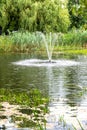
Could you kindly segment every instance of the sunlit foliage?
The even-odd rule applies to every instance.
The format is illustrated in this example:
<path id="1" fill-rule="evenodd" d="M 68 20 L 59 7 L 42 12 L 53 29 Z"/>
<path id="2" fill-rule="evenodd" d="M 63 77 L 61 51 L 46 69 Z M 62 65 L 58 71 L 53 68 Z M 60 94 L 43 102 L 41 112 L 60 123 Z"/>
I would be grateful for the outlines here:
<path id="1" fill-rule="evenodd" d="M 71 29 L 73 27 L 79 28 L 84 27 L 84 29 L 87 29 L 87 0 L 69 0 L 68 7 L 71 21 L 71 27 L 70 25 Z"/>
<path id="2" fill-rule="evenodd" d="M 31 32 L 33 31 L 52 32 L 66 32 L 70 23 L 68 10 L 67 7 L 67 0 L 63 1 L 64 0 L 32 0 L 34 1 L 28 0 L 2 0 L 0 3 L 0 26 L 2 26 L 4 33 L 7 30 L 13 31 L 14 30 L 19 30 L 19 29 L 31 31 Z"/>

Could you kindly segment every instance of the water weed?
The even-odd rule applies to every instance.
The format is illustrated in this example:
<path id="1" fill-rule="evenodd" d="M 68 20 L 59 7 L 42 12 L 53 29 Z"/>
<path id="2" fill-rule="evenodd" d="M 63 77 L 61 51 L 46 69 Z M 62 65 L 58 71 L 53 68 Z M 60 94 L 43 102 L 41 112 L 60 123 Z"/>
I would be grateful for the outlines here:
<path id="1" fill-rule="evenodd" d="M 47 105 L 49 101 L 50 100 L 43 95 L 42 94 L 39 90 L 35 89 L 33 89 L 27 92 L 23 91 L 21 91 L 21 92 L 9 89 L 5 89 L 3 88 L 1 89 L 0 90 L 0 98 L 1 106 L 0 113 L 4 108 L 4 111 L 6 106 L 6 108 L 7 112 L 10 106 L 13 110 L 13 106 L 15 109 L 15 111 L 14 111 L 10 109 L 10 113 L 7 115 L 10 116 L 14 122 L 20 122 L 16 124 L 19 126 L 20 127 L 32 127 L 36 126 L 36 127 L 40 126 L 47 121 L 45 120 L 44 116 L 48 111 Z M 3 113 L 1 115 L 3 118 Z M 16 110 L 16 115 L 15 113 Z"/>

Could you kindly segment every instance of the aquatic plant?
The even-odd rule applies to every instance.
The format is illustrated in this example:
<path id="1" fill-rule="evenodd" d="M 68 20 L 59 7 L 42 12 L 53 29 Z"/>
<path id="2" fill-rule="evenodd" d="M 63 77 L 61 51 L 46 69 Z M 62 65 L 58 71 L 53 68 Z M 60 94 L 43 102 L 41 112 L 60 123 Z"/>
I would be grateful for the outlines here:
<path id="1" fill-rule="evenodd" d="M 61 45 L 64 46 L 70 46 L 74 47 L 72 46 L 77 47 L 82 46 L 87 43 L 87 31 L 77 30 L 73 30 L 66 33 L 67 34 L 62 34 L 60 38 L 61 38 L 59 43 L 60 47 Z M 61 39 L 62 39 L 62 40 L 61 41 Z"/>
<path id="2" fill-rule="evenodd" d="M 29 52 L 27 53 L 31 52 L 30 53 L 36 50 L 39 50 L 41 48 L 42 44 L 41 43 L 41 38 L 35 33 L 37 32 L 33 32 L 31 33 L 27 31 L 23 32 L 16 32 L 12 33 L 11 37 L 13 41 L 13 51 L 22 52 Z"/>
<path id="3" fill-rule="evenodd" d="M 27 92 L 23 91 L 25 92 L 21 91 L 21 93 L 18 91 L 13 90 L 9 89 L 6 89 L 2 88 L 1 90 L 0 88 L 0 92 L 1 98 L 0 99 L 1 103 L 2 101 L 6 101 L 12 104 L 17 104 L 24 105 L 28 106 L 28 105 L 32 107 L 34 106 L 38 106 L 38 105 L 47 103 L 48 102 L 48 98 L 46 98 L 42 95 L 40 91 L 36 89 L 31 90 Z"/>
<path id="4" fill-rule="evenodd" d="M 2 105 L 2 102 L 9 102 L 11 104 L 18 105 L 21 107 L 17 108 L 17 111 L 19 111 L 19 114 L 15 114 L 11 115 L 12 120 L 15 122 L 19 121 L 18 126 L 21 127 L 34 127 L 34 126 L 38 127 L 43 124 L 43 123 L 47 121 L 45 120 L 44 116 L 48 111 L 47 105 L 49 101 L 49 99 L 42 94 L 38 89 L 33 89 L 29 91 L 25 92 L 27 91 L 17 91 L 9 89 L 2 88 L 1 90 L 0 88 L 0 101 Z M 4 109 L 2 108 L 1 108 L 2 110 Z M 21 116 L 20 114 L 21 112 Z M 30 117 L 32 118 L 29 118 Z"/>
<path id="5" fill-rule="evenodd" d="M 77 120 L 78 122 L 81 129 L 81 130 L 85 130 L 85 127 L 84 129 L 80 121 L 79 120 L 78 118 Z M 74 130 L 77 130 L 77 128 L 73 125 Z"/>
<path id="6" fill-rule="evenodd" d="M 39 53 L 41 51 L 44 55 L 44 51 L 46 54 L 46 50 L 44 42 L 41 37 L 37 31 L 36 32 L 20 31 L 18 31 L 14 32 L 16 31 L 12 32 L 7 36 L 4 35 L 0 36 L 0 52 L 24 52 L 31 53 L 35 52 Z M 87 53 L 86 49 L 87 47 L 87 31 L 77 30 L 73 30 L 69 32 L 68 32 L 64 34 L 65 33 L 56 33 L 57 38 L 56 41 L 54 48 L 54 52 L 60 52 L 62 51 L 63 53 L 83 53 L 83 51 L 81 52 L 81 50 L 85 49 L 84 53 Z M 49 36 L 48 35 L 48 33 L 44 33 L 45 37 Z"/>

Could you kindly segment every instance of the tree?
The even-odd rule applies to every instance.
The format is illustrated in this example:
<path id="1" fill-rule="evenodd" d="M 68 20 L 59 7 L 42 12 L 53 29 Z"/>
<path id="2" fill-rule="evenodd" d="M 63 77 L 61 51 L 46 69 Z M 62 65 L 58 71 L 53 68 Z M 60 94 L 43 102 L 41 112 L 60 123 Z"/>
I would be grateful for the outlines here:
<path id="1" fill-rule="evenodd" d="M 27 0 L 27 1 L 26 5 L 24 2 L 23 6 L 24 5 L 21 9 L 20 18 L 21 23 L 20 24 L 20 28 L 22 28 L 26 30 L 32 31 L 36 31 L 37 30 L 36 25 L 37 14 L 39 2 L 36 2 L 32 3 L 28 1 L 30 0 Z"/>
<path id="2" fill-rule="evenodd" d="M 52 32 L 66 32 L 70 24 L 69 15 L 67 7 L 67 0 L 33 0 L 2 0 L 0 3 L 1 7 L 0 5 L 0 26 L 2 26 L 4 31 L 8 30 L 7 29 L 11 31 L 16 30 L 22 29 L 30 31 L 35 31 Z"/>
<path id="3" fill-rule="evenodd" d="M 1 5 L 0 8 L 0 15 L 1 13 L 0 17 L 1 21 L 0 22 L 0 27 L 1 25 L 3 29 L 5 32 L 8 28 L 11 32 L 13 30 L 17 30 L 18 29 L 19 17 L 20 12 L 19 14 L 20 9 L 19 11 L 17 0 L 2 0 L 2 3 L 0 5 Z"/>
<path id="4" fill-rule="evenodd" d="M 71 21 L 70 29 L 71 28 L 73 27 L 80 28 L 82 25 L 87 24 L 87 0 L 69 0 L 68 7 Z"/>
<path id="5" fill-rule="evenodd" d="M 67 1 L 61 2 L 63 1 L 57 0 L 52 0 L 48 1 L 50 0 L 45 0 L 41 5 L 38 11 L 37 20 L 37 29 L 42 31 L 51 32 L 49 31 L 53 32 L 51 31 L 58 32 L 66 32 L 70 23 L 69 18 L 69 16 L 67 8 Z"/>

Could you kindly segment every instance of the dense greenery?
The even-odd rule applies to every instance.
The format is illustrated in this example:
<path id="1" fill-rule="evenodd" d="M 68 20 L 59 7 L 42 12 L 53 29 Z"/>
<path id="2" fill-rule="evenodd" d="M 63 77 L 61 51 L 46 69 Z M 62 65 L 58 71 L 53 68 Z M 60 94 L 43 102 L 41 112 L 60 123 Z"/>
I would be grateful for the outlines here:
<path id="1" fill-rule="evenodd" d="M 36 89 L 32 89 L 32 90 L 25 92 L 27 91 L 20 91 L 22 92 L 18 91 L 9 89 L 2 88 L 1 90 L 0 88 L 0 112 L 3 111 L 3 110 L 5 106 L 3 108 L 2 103 L 3 102 L 7 102 L 11 104 L 18 105 L 20 106 L 14 109 L 20 112 L 16 113 L 15 115 L 14 113 L 12 114 L 11 115 L 12 120 L 20 127 L 36 127 L 36 129 L 39 125 L 40 128 L 41 123 L 45 123 L 46 122 L 44 118 L 44 116 L 48 111 L 47 105 L 49 101 L 49 99 L 45 96 L 40 91 Z M 6 118 L 3 114 L 2 112 L 2 116 L 1 114 L 0 118 L 3 117 L 1 118 Z M 10 111 L 12 111 L 11 108 Z M 31 118 L 28 117 L 30 116 Z M 23 116 L 24 115 L 26 116 Z M 17 122 L 18 121 L 20 122 Z M 39 127 L 38 129 L 39 130 Z"/>
<path id="2" fill-rule="evenodd" d="M 0 98 L 0 102 L 4 102 L 2 101 L 7 102 L 8 102 L 12 104 L 16 104 L 28 106 L 32 107 L 36 107 L 42 104 L 46 104 L 48 102 L 48 98 L 47 98 L 44 96 L 42 94 L 39 90 L 35 89 L 31 90 L 28 92 L 21 92 L 21 94 L 18 90 L 18 92 L 14 90 L 8 89 L 3 89 L 5 88 L 1 89 L 0 90 L 0 96 L 1 94 Z"/>
<path id="3" fill-rule="evenodd" d="M 62 51 L 62 53 L 72 53 L 79 54 L 77 53 L 83 54 L 87 54 L 87 0 L 0 0 L 0 34 L 2 34 L 0 37 L 0 52 L 24 52 L 31 53 L 36 52 L 45 54 L 46 52 L 44 41 L 42 39 L 39 34 L 41 34 L 38 32 L 43 32 L 46 38 L 48 37 L 47 42 L 49 42 L 49 32 L 54 33 L 54 31 L 57 36 L 56 42 L 55 44 L 54 51 L 58 52 Z M 18 110 L 22 113 L 30 115 L 34 113 L 35 119 L 36 120 L 37 119 L 38 121 L 39 114 L 37 113 L 43 112 L 44 115 L 47 111 L 47 107 L 46 105 L 48 102 L 48 98 L 44 97 L 43 96 L 38 90 L 32 90 L 28 92 L 27 93 L 22 91 L 21 93 L 14 90 L 6 89 L 0 89 L 0 102 L 10 102 L 8 103 L 13 104 L 17 105 L 18 104 L 22 107 Z M 15 121 L 18 120 L 24 121 L 19 125 L 22 127 L 29 127 L 32 123 L 32 126 L 38 126 L 38 124 L 29 120 L 28 119 L 23 117 L 19 117 L 12 115 Z M 2 110 L 2 106 L 0 103 L 0 107 Z M 8 36 L 4 34 L 9 34 Z M 42 127 L 39 128 L 43 129 Z M 82 94 L 81 92 L 80 95 Z M 33 108 L 35 109 L 30 109 Z M 38 110 L 39 107 L 39 111 Z"/>
<path id="4" fill-rule="evenodd" d="M 4 32 L 8 30 L 10 30 L 10 31 L 22 29 L 32 31 L 39 31 L 50 32 L 54 31 L 61 32 L 59 31 L 66 32 L 70 24 L 69 15 L 67 5 L 67 0 L 63 1 L 65 2 L 58 0 L 32 0 L 34 1 L 28 0 L 3 0 L 1 1 L 0 2 L 0 26 L 2 27 Z"/>
<path id="5" fill-rule="evenodd" d="M 82 28 L 87 29 L 87 0 L 69 0 L 68 5 L 68 6 L 70 17 L 71 22 L 70 27 L 71 28 L 75 27 L 76 28 Z"/>
<path id="6" fill-rule="evenodd" d="M 63 0 L 65 1 L 61 0 L 1 0 L 0 3 L 0 25 L 5 33 L 8 30 L 12 31 L 21 29 L 31 31 L 35 31 L 54 32 L 52 31 L 59 32 L 66 32 L 70 26 L 70 28 L 76 27 L 77 28 L 81 28 L 87 29 L 87 1 L 85 0 Z"/>
<path id="7" fill-rule="evenodd" d="M 42 32 L 46 35 L 50 32 L 54 33 L 55 31 L 58 35 L 57 46 L 65 46 L 70 46 L 85 47 L 86 49 L 87 37 L 87 30 L 86 32 L 87 26 L 87 1 L 85 0 L 37 0 L 1 0 L 0 3 L 0 35 L 2 31 L 4 35 L 5 34 L 11 34 L 8 36 L 2 35 L 0 38 L 0 52 L 32 52 L 39 49 L 44 50 L 42 44 L 41 38 L 37 35 L 36 34 L 37 31 Z M 79 28 L 79 30 L 76 29 Z"/>
<path id="8" fill-rule="evenodd" d="M 44 53 L 46 53 L 46 50 L 43 38 L 39 35 L 41 34 L 37 32 L 33 32 L 31 33 L 27 31 L 23 31 L 23 32 L 18 31 L 18 32 L 11 33 L 11 34 L 7 36 L 5 35 L 0 36 L 0 52 L 19 52 L 34 53 L 36 52 L 37 53 L 41 52 L 43 56 Z M 80 53 L 85 53 L 87 54 L 86 50 L 87 48 L 87 31 L 75 30 L 69 32 L 64 34 L 65 33 L 56 33 L 55 36 L 57 37 L 56 40 L 55 46 L 54 49 L 54 53 L 55 51 L 58 52 L 63 51 L 67 52 L 69 48 L 70 51 L 69 52 L 72 50 L 72 51 L 75 50 L 75 51 L 73 52 Z M 46 37 L 50 35 L 51 34 L 47 33 L 43 35 Z M 49 36 L 47 40 L 47 42 L 49 42 Z M 84 50 L 86 51 L 81 50 L 78 49 L 86 49 Z M 80 50 L 78 51 L 76 49 Z M 54 39 L 55 41 L 55 38 Z"/>

